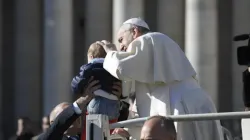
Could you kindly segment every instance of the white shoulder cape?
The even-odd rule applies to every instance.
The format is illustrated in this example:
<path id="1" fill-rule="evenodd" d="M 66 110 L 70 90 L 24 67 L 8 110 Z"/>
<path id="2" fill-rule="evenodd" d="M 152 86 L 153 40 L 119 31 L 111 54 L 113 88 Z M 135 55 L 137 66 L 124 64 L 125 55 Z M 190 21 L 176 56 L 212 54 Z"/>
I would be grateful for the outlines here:
<path id="1" fill-rule="evenodd" d="M 109 52 L 106 57 L 104 63 L 104 68 L 108 71 L 114 76 L 122 80 L 132 80 L 141 82 L 146 83 L 151 83 L 162 82 L 166 84 L 176 81 L 181 81 L 188 78 L 192 77 L 196 75 L 196 73 L 184 53 L 180 48 L 177 43 L 176 43 L 171 39 L 167 36 L 161 33 L 153 32 L 155 33 L 148 33 L 135 39 L 129 46 L 127 52 Z"/>

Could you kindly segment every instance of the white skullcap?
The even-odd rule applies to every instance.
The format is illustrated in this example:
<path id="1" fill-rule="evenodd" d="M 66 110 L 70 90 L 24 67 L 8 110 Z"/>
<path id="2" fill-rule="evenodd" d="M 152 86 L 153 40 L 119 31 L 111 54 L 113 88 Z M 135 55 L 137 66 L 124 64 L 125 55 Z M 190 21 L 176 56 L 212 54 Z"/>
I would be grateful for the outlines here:
<path id="1" fill-rule="evenodd" d="M 145 21 L 140 18 L 132 18 L 130 19 L 129 19 L 123 23 L 123 25 L 126 24 L 133 24 L 134 25 L 143 27 L 148 29 L 149 31 L 150 29 L 148 25 Z"/>

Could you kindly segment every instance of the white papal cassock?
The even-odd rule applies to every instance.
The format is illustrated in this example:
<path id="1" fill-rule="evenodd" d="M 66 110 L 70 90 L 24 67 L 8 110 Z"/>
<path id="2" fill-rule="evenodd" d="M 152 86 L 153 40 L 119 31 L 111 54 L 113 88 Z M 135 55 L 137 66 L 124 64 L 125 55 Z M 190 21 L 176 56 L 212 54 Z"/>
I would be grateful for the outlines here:
<path id="1" fill-rule="evenodd" d="M 134 82 L 134 88 L 136 95 L 136 104 L 138 113 L 140 117 L 144 117 L 156 115 L 164 115 L 194 114 L 216 112 L 216 109 L 209 95 L 202 90 L 195 78 L 196 73 L 184 53 L 176 43 L 167 36 L 161 33 L 154 32 L 152 33 L 148 33 L 135 39 L 129 46 L 127 52 L 115 52 L 117 51 L 108 52 L 104 62 L 104 68 L 114 76 L 126 82 L 127 86 L 122 87 L 131 90 L 132 85 Z M 177 127 L 178 140 L 221 140 L 223 139 L 221 126 L 219 121 L 195 121 L 191 122 L 179 122 L 175 123 L 176 129 Z"/>

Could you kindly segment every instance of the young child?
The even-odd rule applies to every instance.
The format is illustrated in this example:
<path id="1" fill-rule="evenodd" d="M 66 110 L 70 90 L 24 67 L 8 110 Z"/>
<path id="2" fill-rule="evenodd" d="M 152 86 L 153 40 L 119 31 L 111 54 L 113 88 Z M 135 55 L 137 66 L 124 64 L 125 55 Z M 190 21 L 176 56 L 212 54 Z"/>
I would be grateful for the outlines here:
<path id="1" fill-rule="evenodd" d="M 94 91 L 95 97 L 95 98 L 91 100 L 87 107 L 87 114 L 103 114 L 108 116 L 111 124 L 112 123 L 117 122 L 119 116 L 120 106 L 120 99 L 123 99 L 123 97 L 118 97 L 114 94 L 112 93 L 113 89 L 112 88 L 114 83 L 117 82 L 121 82 L 121 81 L 117 79 L 110 74 L 103 68 L 103 64 L 106 53 L 102 46 L 96 43 L 94 43 L 89 46 L 87 57 L 88 55 L 88 64 L 84 65 L 80 68 L 80 74 L 73 78 L 71 85 L 74 94 L 79 94 L 83 92 L 83 89 L 87 86 L 88 82 L 91 77 L 94 77 L 95 80 L 99 80 L 99 82 L 101 85 L 101 89 Z M 84 130 L 83 134 L 83 136 L 85 132 Z"/>

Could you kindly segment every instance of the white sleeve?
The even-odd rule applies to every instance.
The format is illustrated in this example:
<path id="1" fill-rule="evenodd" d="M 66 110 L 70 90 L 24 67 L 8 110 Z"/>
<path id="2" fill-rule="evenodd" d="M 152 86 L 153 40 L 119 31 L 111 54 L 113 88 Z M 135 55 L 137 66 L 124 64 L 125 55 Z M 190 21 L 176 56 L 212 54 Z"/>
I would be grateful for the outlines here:
<path id="1" fill-rule="evenodd" d="M 121 80 L 131 81 L 132 80 L 143 82 L 145 82 L 150 81 L 147 79 L 152 79 L 152 77 L 150 77 L 149 73 L 152 73 L 153 69 L 152 68 L 153 62 L 152 55 L 153 55 L 152 51 L 152 47 L 151 47 L 146 44 L 151 44 L 146 42 L 142 38 L 134 41 L 129 45 L 127 52 L 115 52 L 117 51 L 108 52 L 105 58 L 103 66 L 110 74 L 117 78 Z"/>
<path id="2" fill-rule="evenodd" d="M 73 106 L 74 110 L 76 113 L 77 114 L 81 114 L 82 112 L 77 103 L 75 102 L 74 101 Z"/>
<path id="3" fill-rule="evenodd" d="M 120 67 L 121 67 L 122 60 L 127 57 L 129 57 L 130 54 L 126 52 L 121 52 L 111 51 L 113 52 L 108 52 L 105 58 L 105 60 L 103 64 L 104 69 L 105 69 L 112 75 L 117 78 L 121 80 L 129 80 L 131 79 L 124 75 L 122 75 Z"/>

